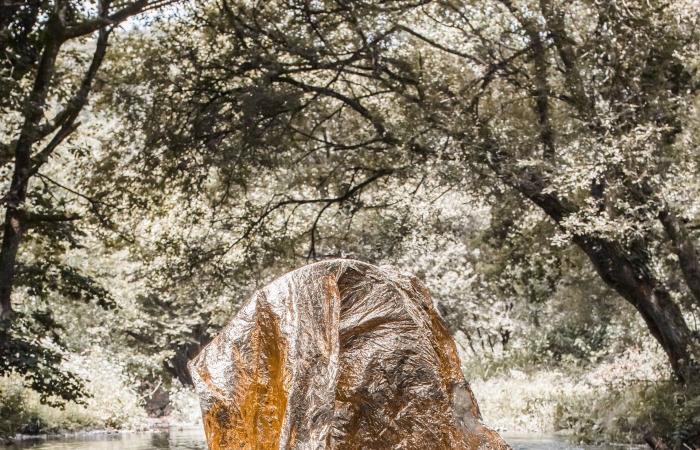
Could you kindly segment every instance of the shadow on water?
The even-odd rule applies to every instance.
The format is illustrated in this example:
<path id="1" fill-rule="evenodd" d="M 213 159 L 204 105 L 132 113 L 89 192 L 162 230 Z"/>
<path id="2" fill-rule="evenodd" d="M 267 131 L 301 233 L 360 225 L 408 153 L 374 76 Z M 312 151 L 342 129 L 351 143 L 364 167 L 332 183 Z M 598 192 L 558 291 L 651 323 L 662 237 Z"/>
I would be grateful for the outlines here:
<path id="1" fill-rule="evenodd" d="M 116 433 L 112 434 L 102 433 L 89 434 L 59 438 L 39 439 L 28 440 L 6 447 L 6 449 L 60 450 L 68 449 L 85 450 L 144 450 L 157 449 L 180 450 L 207 450 L 204 435 L 201 429 L 171 429 L 170 431 L 137 433 Z M 504 437 L 512 446 L 514 450 L 615 450 L 638 449 L 645 447 L 620 446 L 616 445 L 596 446 L 583 446 L 570 443 L 558 436 L 544 435 L 522 435 L 505 433 Z"/>

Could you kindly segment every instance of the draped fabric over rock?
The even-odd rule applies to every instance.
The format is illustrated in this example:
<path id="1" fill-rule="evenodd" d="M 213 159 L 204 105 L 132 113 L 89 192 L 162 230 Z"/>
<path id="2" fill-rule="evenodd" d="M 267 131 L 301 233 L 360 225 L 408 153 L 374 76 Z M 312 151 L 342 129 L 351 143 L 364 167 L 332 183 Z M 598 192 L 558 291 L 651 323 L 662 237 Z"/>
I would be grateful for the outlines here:
<path id="1" fill-rule="evenodd" d="M 390 269 L 350 260 L 330 260 L 306 266 L 285 275 L 254 294 L 231 322 L 189 365 L 201 401 L 206 435 L 210 450 L 232 449 L 508 449 L 507 444 L 494 432 L 482 425 L 479 409 L 469 386 L 463 376 L 454 343 L 421 282 Z"/>

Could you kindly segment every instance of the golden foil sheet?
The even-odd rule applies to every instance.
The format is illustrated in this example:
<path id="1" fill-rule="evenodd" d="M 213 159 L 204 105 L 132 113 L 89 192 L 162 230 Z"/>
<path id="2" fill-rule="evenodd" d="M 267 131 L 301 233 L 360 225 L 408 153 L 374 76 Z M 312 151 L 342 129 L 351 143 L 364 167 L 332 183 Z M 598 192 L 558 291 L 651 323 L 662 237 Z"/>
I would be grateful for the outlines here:
<path id="1" fill-rule="evenodd" d="M 201 400 L 206 436 L 210 450 L 254 449 L 510 449 L 499 435 L 482 424 L 480 412 L 472 392 L 461 371 L 455 344 L 438 314 L 426 289 L 420 281 L 389 269 L 351 260 L 330 260 L 306 266 L 285 275 L 254 294 L 231 322 L 190 364 L 190 371 Z"/>

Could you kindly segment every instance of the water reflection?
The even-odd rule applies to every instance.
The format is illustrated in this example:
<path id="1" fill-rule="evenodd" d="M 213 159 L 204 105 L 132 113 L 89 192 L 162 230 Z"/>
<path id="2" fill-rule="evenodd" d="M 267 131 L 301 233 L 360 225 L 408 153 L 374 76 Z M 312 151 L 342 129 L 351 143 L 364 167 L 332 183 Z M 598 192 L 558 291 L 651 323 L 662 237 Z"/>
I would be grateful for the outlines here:
<path id="1" fill-rule="evenodd" d="M 632 445 L 610 444 L 595 446 L 575 444 L 568 441 L 563 436 L 551 435 L 527 434 L 502 433 L 502 435 L 514 450 L 640 450 L 648 448 L 642 445 Z"/>
<path id="2" fill-rule="evenodd" d="M 142 433 L 91 434 L 78 437 L 54 438 L 49 439 L 25 441 L 19 444 L 6 447 L 8 449 L 60 450 L 66 449 L 79 450 L 146 450 L 157 449 L 180 450 L 207 450 L 203 431 L 199 428 L 193 429 L 173 429 L 169 431 Z M 520 435 L 504 433 L 504 437 L 512 446 L 514 450 L 612 450 L 639 449 L 645 447 L 619 446 L 601 446 L 595 447 L 578 445 L 569 443 L 559 437 L 542 435 Z"/>
<path id="3" fill-rule="evenodd" d="M 186 430 L 174 430 L 159 432 L 137 433 L 91 434 L 73 437 L 30 440 L 6 447 L 10 449 L 55 450 L 69 449 L 74 450 L 144 450 L 158 449 L 179 450 L 207 450 L 203 432 L 199 429 L 188 429 Z"/>

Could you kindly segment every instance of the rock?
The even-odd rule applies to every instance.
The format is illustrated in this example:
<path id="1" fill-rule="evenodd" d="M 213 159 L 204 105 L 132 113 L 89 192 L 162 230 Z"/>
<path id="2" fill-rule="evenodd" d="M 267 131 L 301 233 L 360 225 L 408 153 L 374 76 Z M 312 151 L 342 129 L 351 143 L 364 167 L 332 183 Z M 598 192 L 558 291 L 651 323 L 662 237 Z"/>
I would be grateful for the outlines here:
<path id="1" fill-rule="evenodd" d="M 426 289 L 416 278 L 404 276 L 392 270 L 350 260 L 330 260 L 306 266 L 287 274 L 256 293 L 231 322 L 190 364 L 190 371 L 201 400 L 206 436 L 211 450 L 253 448 L 278 449 L 510 449 L 498 434 L 484 426 L 473 394 L 461 371 L 455 344 L 438 314 Z"/>

